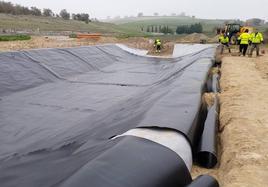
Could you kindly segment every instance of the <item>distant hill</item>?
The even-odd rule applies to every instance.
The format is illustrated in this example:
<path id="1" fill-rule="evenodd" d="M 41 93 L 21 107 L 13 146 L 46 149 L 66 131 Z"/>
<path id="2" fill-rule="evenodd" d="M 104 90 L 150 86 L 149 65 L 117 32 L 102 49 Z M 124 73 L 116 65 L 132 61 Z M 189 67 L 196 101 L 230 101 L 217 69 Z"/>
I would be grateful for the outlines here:
<path id="1" fill-rule="evenodd" d="M 3 30 L 8 31 L 13 30 L 17 31 L 38 32 L 61 32 L 65 31 L 78 32 L 88 32 L 92 33 L 96 32 L 100 33 L 120 35 L 138 36 L 143 35 L 139 30 L 133 29 L 116 25 L 112 23 L 96 22 L 89 22 L 87 25 L 85 22 L 73 20 L 65 20 L 61 18 L 52 17 L 34 16 L 29 15 L 25 16 L 24 15 L 20 15 L 0 14 L 0 34 Z"/>
<path id="2" fill-rule="evenodd" d="M 103 20 L 103 21 L 112 23 L 128 29 L 139 31 L 140 31 L 142 27 L 145 32 L 148 26 L 157 25 L 163 25 L 167 26 L 175 31 L 177 27 L 178 26 L 185 25 L 189 25 L 197 23 L 201 23 L 203 27 L 203 32 L 208 35 L 214 35 L 215 33 L 214 31 L 215 27 L 223 27 L 226 22 L 233 23 L 238 21 L 239 20 L 235 20 L 211 19 L 201 19 L 193 17 L 185 16 L 144 16 L 140 17 L 130 17 L 118 19 L 111 19 Z M 268 28 L 268 24 L 264 24 L 257 27 L 258 28 L 263 32 Z M 244 24 L 241 20 L 240 23 Z"/>
<path id="3" fill-rule="evenodd" d="M 217 27 L 222 26 L 227 21 L 235 21 L 233 20 L 218 20 L 202 19 L 194 18 L 186 16 L 146 16 L 142 17 L 137 17 L 127 18 L 117 19 L 105 20 L 105 21 L 119 25 L 123 27 L 124 28 L 133 29 L 139 31 L 140 31 L 142 26 L 146 29 L 147 26 L 154 25 L 166 25 L 173 29 L 174 30 L 176 30 L 177 26 L 182 25 L 188 25 L 196 23 L 200 23 L 204 26 L 203 27 L 205 33 L 212 33 L 214 28 Z"/>

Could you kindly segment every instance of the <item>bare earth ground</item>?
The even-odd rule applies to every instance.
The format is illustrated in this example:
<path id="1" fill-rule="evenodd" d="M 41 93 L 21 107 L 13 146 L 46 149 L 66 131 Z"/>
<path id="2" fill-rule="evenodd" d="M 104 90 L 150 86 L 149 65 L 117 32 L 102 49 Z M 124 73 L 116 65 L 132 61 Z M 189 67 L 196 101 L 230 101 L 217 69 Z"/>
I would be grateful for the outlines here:
<path id="1" fill-rule="evenodd" d="M 156 52 L 155 48 L 153 46 L 154 41 L 150 39 L 141 37 L 123 38 L 110 37 L 108 36 L 102 37 L 98 40 L 86 39 L 80 39 L 70 38 L 66 36 L 32 36 L 32 39 L 28 41 L 18 41 L 4 42 L 0 42 L 0 51 L 12 51 L 28 49 L 45 48 L 61 48 L 70 47 L 83 46 L 100 44 L 115 43 L 121 43 L 125 44 L 130 47 L 148 50 L 148 55 L 163 56 L 171 56 L 173 52 L 174 45 L 176 42 L 181 43 L 199 43 L 201 39 L 206 40 L 211 43 L 216 42 L 218 37 L 210 38 L 203 34 L 194 33 L 183 37 L 179 38 L 174 42 L 167 41 L 163 41 L 163 48 L 160 54 Z"/>
<path id="2" fill-rule="evenodd" d="M 151 39 L 138 37 L 126 38 L 119 38 L 106 36 L 102 37 L 98 40 L 86 39 L 80 39 L 70 38 L 66 36 L 33 36 L 31 40 L 27 41 L 23 41 L 1 42 L 0 45 L 0 51 L 12 51 L 28 49 L 45 48 L 61 48 L 70 47 L 83 46 L 100 44 L 115 43 L 121 43 L 125 44 L 130 47 L 148 50 L 148 55 L 163 56 L 171 56 L 173 52 L 174 44 L 175 42 L 165 41 L 163 41 L 163 48 L 160 54 L 156 52 L 156 50 L 153 46 L 154 41 Z M 180 38 L 176 42 L 185 43 L 186 40 L 189 43 L 199 43 L 201 38 L 205 38 L 205 35 L 195 33 L 185 37 Z"/>
<path id="3" fill-rule="evenodd" d="M 203 174 L 209 174 L 215 177 L 219 180 L 221 187 L 266 187 L 268 183 L 268 54 L 258 58 L 252 58 L 224 55 L 221 71 L 222 76 L 220 82 L 222 91 L 219 95 L 221 109 L 220 114 L 219 155 L 219 164 L 215 169 L 209 170 L 194 166 L 192 173 L 194 177 Z M 66 37 L 33 37 L 31 41 L 0 42 L 0 51 L 20 50 L 25 49 L 36 48 L 69 47 L 109 43 L 125 43 L 127 46 L 150 50 L 150 54 L 154 54 L 154 50 L 152 46 L 152 40 L 141 38 L 120 39 L 109 37 L 103 37 L 98 41 L 70 39 Z M 168 43 L 165 50 L 162 55 L 171 55 L 173 43 Z M 190 37 L 194 38 L 197 36 L 193 35 Z"/>
<path id="4" fill-rule="evenodd" d="M 201 173 L 207 173 L 212 175 L 219 180 L 221 187 L 266 187 L 268 183 L 268 97 L 268 54 L 258 58 L 236 57 L 230 56 L 224 57 L 221 71 L 222 75 L 220 83 L 222 91 L 220 95 L 220 154 L 221 154 L 219 166 L 215 169 L 211 170 L 202 169 L 198 167 L 194 167 L 193 171 L 193 175 L 197 176 Z"/>
<path id="5" fill-rule="evenodd" d="M 45 48 L 51 48 L 70 47 L 92 45 L 99 43 L 115 43 L 117 39 L 113 38 L 108 38 L 108 37 L 104 39 L 102 37 L 99 41 L 93 40 L 79 39 L 75 39 L 64 36 L 32 36 L 32 40 L 21 41 L 1 42 L 0 45 L 0 51 L 12 51 L 28 49 Z"/>
<path id="6" fill-rule="evenodd" d="M 70 38 L 66 36 L 32 36 L 32 40 L 20 41 L 0 42 L 0 52 L 7 51 L 12 51 L 28 49 L 45 48 L 59 48 L 63 47 L 64 48 L 80 46 L 94 45 L 98 44 L 119 43 L 125 43 L 132 47 L 138 48 L 141 49 L 146 49 L 152 46 L 150 43 L 149 39 L 142 38 L 138 38 L 120 39 L 113 37 L 102 37 L 98 40 L 90 39 L 80 39 Z"/>

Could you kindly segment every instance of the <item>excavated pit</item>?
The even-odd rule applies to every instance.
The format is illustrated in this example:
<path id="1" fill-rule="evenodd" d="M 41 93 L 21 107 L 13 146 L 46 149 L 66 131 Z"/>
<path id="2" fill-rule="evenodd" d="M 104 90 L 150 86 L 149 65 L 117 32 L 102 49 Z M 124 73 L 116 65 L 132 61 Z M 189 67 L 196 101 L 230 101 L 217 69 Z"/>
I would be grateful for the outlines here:
<path id="1" fill-rule="evenodd" d="M 217 187 L 217 182 L 208 177 L 202 177 L 193 182 L 189 172 L 189 165 L 181 158 L 180 154 L 153 138 L 126 136 L 113 139 L 110 138 L 136 128 L 159 129 L 168 129 L 179 134 L 188 142 L 194 158 L 198 160 L 197 156 L 200 149 L 204 153 L 209 153 L 208 160 L 202 155 L 201 163 L 207 167 L 211 167 L 217 163 L 211 157 L 215 156 L 215 142 L 207 143 L 201 139 L 208 111 L 202 101 L 202 95 L 207 89 L 209 72 L 214 62 L 215 45 L 181 45 L 175 46 L 173 58 L 160 58 L 144 56 L 144 51 L 136 51 L 124 49 L 117 45 L 96 46 L 62 49 L 45 49 L 15 52 L 0 53 L 0 172 L 0 182 L 2 187 L 20 185 L 21 187 L 74 186 L 129 186 L 133 185 L 137 187 L 180 186 L 194 185 L 201 183 Z M 211 113 L 211 126 L 215 125 L 215 108 Z M 215 138 L 215 132 L 209 128 L 209 134 Z M 211 83 L 212 91 L 217 91 L 214 83 Z"/>

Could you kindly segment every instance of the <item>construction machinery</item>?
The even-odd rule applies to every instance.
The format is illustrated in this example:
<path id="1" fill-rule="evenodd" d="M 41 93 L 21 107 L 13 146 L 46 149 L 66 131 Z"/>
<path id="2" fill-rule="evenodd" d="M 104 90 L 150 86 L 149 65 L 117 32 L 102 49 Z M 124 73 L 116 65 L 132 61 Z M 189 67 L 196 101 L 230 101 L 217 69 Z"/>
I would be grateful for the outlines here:
<path id="1" fill-rule="evenodd" d="M 227 24 L 226 24 L 224 28 L 218 28 L 217 30 L 217 34 L 219 34 L 223 32 L 224 31 L 229 38 L 230 44 L 234 45 L 238 44 L 238 37 L 239 37 L 241 33 L 245 32 L 246 29 L 250 30 L 249 31 L 249 33 L 253 32 L 254 28 L 252 27 L 247 26 L 243 26 L 237 23 L 229 23 Z"/>

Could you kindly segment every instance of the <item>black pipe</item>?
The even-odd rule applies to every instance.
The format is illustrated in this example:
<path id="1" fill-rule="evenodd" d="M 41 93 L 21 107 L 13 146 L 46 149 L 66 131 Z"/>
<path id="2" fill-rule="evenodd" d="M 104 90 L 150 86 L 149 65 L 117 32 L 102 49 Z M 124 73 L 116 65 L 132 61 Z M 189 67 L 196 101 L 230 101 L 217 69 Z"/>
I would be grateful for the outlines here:
<path id="1" fill-rule="evenodd" d="M 216 93 L 220 92 L 219 79 L 219 75 L 220 74 L 216 73 L 212 75 L 212 92 Z"/>
<path id="2" fill-rule="evenodd" d="M 142 138 L 128 136 L 119 142 L 116 146 L 112 148 L 84 166 L 73 175 L 60 185 L 60 187 L 137 187 L 184 187 L 192 182 L 191 176 L 183 160 L 174 152 L 164 146 Z"/>
<path id="3" fill-rule="evenodd" d="M 197 155 L 197 162 L 202 166 L 208 168 L 213 168 L 217 163 L 217 142 L 218 122 L 218 100 L 216 96 L 212 107 L 209 109 L 206 121 L 205 120 L 204 128 L 201 139 L 199 145 Z"/>
<path id="4" fill-rule="evenodd" d="M 203 175 L 198 177 L 189 185 L 186 186 L 189 187 L 219 187 L 219 182 L 218 184 L 217 180 L 210 176 L 207 175 Z"/>

